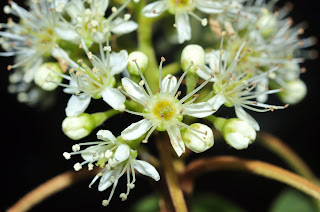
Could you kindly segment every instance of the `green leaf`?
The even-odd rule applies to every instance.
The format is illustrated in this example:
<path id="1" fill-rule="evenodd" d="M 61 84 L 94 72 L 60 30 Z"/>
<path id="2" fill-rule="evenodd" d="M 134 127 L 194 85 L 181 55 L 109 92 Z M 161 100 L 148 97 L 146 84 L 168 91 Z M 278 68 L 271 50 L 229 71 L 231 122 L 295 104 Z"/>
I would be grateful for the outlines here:
<path id="1" fill-rule="evenodd" d="M 160 210 L 159 207 L 159 197 L 155 195 L 150 195 L 146 197 L 145 197 L 136 203 L 131 210 L 131 212 L 158 212 Z"/>
<path id="2" fill-rule="evenodd" d="M 315 203 L 314 205 L 313 199 L 312 199 L 308 196 L 296 190 L 292 189 L 287 189 L 282 192 L 278 196 L 272 204 L 269 211 L 272 212 L 316 212 Z"/>
<path id="3" fill-rule="evenodd" d="M 227 212 L 245 212 L 245 210 L 241 209 L 239 206 L 227 199 L 221 196 L 214 194 L 205 193 L 201 194 L 195 194 L 193 201 L 192 199 L 191 212 L 206 212 L 210 211 Z"/>

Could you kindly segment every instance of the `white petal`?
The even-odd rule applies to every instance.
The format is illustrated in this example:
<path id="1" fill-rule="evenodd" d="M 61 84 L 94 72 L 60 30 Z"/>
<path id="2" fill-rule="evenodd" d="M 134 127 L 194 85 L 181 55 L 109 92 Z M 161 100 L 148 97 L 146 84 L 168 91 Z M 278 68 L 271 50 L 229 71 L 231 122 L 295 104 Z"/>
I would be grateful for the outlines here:
<path id="1" fill-rule="evenodd" d="M 159 181 L 160 180 L 160 176 L 158 172 L 155 168 L 155 167 L 150 164 L 147 162 L 140 160 L 134 160 L 133 165 L 134 168 L 140 173 L 146 176 L 148 176 L 155 180 L 155 181 Z"/>
<path id="2" fill-rule="evenodd" d="M 84 112 L 90 103 L 91 99 L 91 96 L 89 95 L 84 94 L 82 95 L 77 95 L 79 96 L 73 95 L 72 95 L 67 104 L 67 106 L 65 110 L 66 114 L 68 117 L 77 116 Z"/>
<path id="3" fill-rule="evenodd" d="M 82 14 L 81 14 L 84 10 L 84 6 L 82 1 L 81 1 L 76 0 L 72 1 L 64 7 L 64 11 L 65 9 L 66 11 L 71 18 L 71 19 L 75 19 L 79 16 L 82 16 Z"/>
<path id="4" fill-rule="evenodd" d="M 138 24 L 135 22 L 131 20 L 127 21 L 125 21 L 121 18 L 117 17 L 113 22 L 112 20 L 112 25 L 111 32 L 117 34 L 126 34 L 132 32 L 138 28 Z"/>
<path id="5" fill-rule="evenodd" d="M 113 176 L 117 179 L 118 179 L 118 175 L 120 174 L 121 168 L 118 168 L 114 170 L 107 170 L 103 175 L 100 180 L 100 182 L 98 186 L 98 190 L 101 191 L 103 191 L 110 187 L 112 184 L 111 179 L 110 181 L 111 176 Z M 117 182 L 117 180 L 115 181 Z"/>
<path id="6" fill-rule="evenodd" d="M 95 11 L 101 14 L 105 14 L 106 11 L 109 4 L 109 0 L 94 0 L 94 3 L 90 6 L 94 7 L 94 10 L 97 10 Z"/>
<path id="7" fill-rule="evenodd" d="M 210 68 L 205 65 L 200 65 L 198 69 L 196 71 L 197 75 L 201 78 L 205 80 L 209 79 L 213 73 L 213 72 Z M 210 80 L 211 82 L 215 81 L 215 78 L 213 78 Z"/>
<path id="8" fill-rule="evenodd" d="M 183 114 L 184 114 L 195 117 L 199 118 L 203 118 L 212 115 L 214 112 L 212 107 L 211 104 L 210 104 L 206 102 L 200 102 L 202 103 L 197 103 L 189 105 L 183 109 Z"/>
<path id="9" fill-rule="evenodd" d="M 191 39 L 191 28 L 189 20 L 189 16 L 187 12 L 184 12 L 180 13 L 176 13 L 175 18 L 175 22 L 177 26 L 178 39 L 179 43 L 182 43 L 186 41 Z"/>
<path id="10" fill-rule="evenodd" d="M 63 89 L 64 92 L 70 94 L 74 94 L 78 92 L 79 92 L 78 86 L 77 82 L 71 79 L 69 82 L 69 86 L 71 87 L 67 87 Z"/>
<path id="11" fill-rule="evenodd" d="M 161 0 L 154 2 L 147 5 L 143 8 L 142 12 L 144 15 L 145 16 L 150 18 L 152 17 L 156 17 L 158 16 L 166 10 L 167 10 L 168 7 L 166 1 L 164 0 Z"/>
<path id="12" fill-rule="evenodd" d="M 97 138 L 101 140 L 107 141 L 111 141 L 113 144 L 116 140 L 116 137 L 113 135 L 111 131 L 107 130 L 99 130 L 96 135 L 97 135 Z"/>
<path id="13" fill-rule="evenodd" d="M 43 63 L 43 62 L 42 58 L 37 58 L 36 61 L 32 61 L 32 64 L 28 70 L 26 70 L 23 80 L 27 83 L 31 83 L 33 81 L 35 72 L 36 72 Z"/>
<path id="14" fill-rule="evenodd" d="M 121 50 L 119 53 L 113 52 L 110 55 L 110 62 L 111 74 L 113 75 L 118 74 L 125 70 L 127 66 L 128 62 L 128 52 L 125 50 Z"/>
<path id="15" fill-rule="evenodd" d="M 140 137 L 150 129 L 153 125 L 153 123 L 152 122 L 145 119 L 142 119 L 141 121 L 134 123 L 129 126 L 124 130 L 121 133 L 122 138 L 125 140 L 134 140 Z"/>
<path id="16" fill-rule="evenodd" d="M 80 42 L 80 38 L 78 33 L 74 30 L 73 29 L 70 25 L 63 22 L 62 22 L 58 24 L 58 25 L 55 29 L 55 31 L 57 34 L 61 39 L 69 41 L 78 43 Z"/>
<path id="17" fill-rule="evenodd" d="M 177 84 L 177 78 L 173 76 L 170 74 L 168 74 L 162 81 L 162 91 L 163 93 L 167 92 L 168 89 L 169 93 L 169 94 L 174 90 Z M 170 87 L 168 87 L 169 85 L 169 80 L 170 82 Z M 168 78 L 171 77 L 171 79 Z"/>
<path id="18" fill-rule="evenodd" d="M 122 144 L 120 145 L 119 145 L 115 152 L 114 158 L 116 159 L 118 163 L 120 163 L 128 159 L 130 155 L 130 147 L 126 144 Z"/>
<path id="19" fill-rule="evenodd" d="M 249 124 L 257 131 L 261 130 L 260 129 L 260 127 L 257 121 L 250 115 L 240 106 L 236 105 L 235 108 L 236 116 L 240 119 L 245 121 Z"/>
<path id="20" fill-rule="evenodd" d="M 119 105 L 123 104 L 125 102 L 126 98 L 118 89 L 107 87 L 101 93 L 101 95 L 104 101 L 108 104 L 114 109 L 118 110 Z"/>
<path id="21" fill-rule="evenodd" d="M 207 101 L 207 102 L 211 104 L 213 109 L 218 110 L 221 106 L 222 105 L 226 102 L 226 100 L 224 96 L 220 94 L 216 94 L 216 95 Z"/>
<path id="22" fill-rule="evenodd" d="M 243 136 L 239 133 L 228 133 L 226 137 L 226 140 L 228 144 L 235 148 L 235 149 L 240 150 L 248 148 L 249 144 L 252 143 L 249 138 Z"/>
<path id="23" fill-rule="evenodd" d="M 143 90 L 143 88 L 128 78 L 123 78 L 121 79 L 123 87 L 126 91 L 127 93 L 131 95 L 138 100 L 139 100 L 139 102 L 143 104 L 144 102 L 148 102 L 148 99 Z"/>
<path id="24" fill-rule="evenodd" d="M 197 0 L 196 3 L 196 8 L 205 13 L 214 14 L 216 14 L 224 12 L 224 5 L 221 3 L 217 1 L 203 0 Z"/>
<path id="25" fill-rule="evenodd" d="M 91 146 L 87 148 L 86 147 L 86 151 L 82 153 L 81 152 L 81 156 L 85 161 L 92 162 L 96 161 L 96 158 L 95 160 L 94 156 L 97 151 L 98 153 L 101 147 L 99 146 Z"/>
<path id="26" fill-rule="evenodd" d="M 174 126 L 170 126 L 167 130 L 172 146 L 176 152 L 179 157 L 185 152 L 185 146 L 183 140 L 182 140 L 180 131 L 178 127 Z"/>

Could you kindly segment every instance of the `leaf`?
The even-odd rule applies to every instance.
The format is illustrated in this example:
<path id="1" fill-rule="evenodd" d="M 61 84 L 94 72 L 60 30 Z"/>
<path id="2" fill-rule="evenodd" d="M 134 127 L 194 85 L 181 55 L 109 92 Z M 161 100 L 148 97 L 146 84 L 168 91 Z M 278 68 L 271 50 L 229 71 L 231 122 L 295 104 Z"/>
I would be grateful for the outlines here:
<path id="1" fill-rule="evenodd" d="M 191 212 L 206 212 L 210 211 L 229 212 L 245 212 L 245 210 L 241 209 L 239 206 L 227 199 L 221 196 L 215 194 L 203 193 L 201 194 L 195 194 L 193 201 L 192 199 Z"/>
<path id="2" fill-rule="evenodd" d="M 149 195 L 140 200 L 135 204 L 131 210 L 131 212 L 158 212 L 160 210 L 159 207 L 159 197 L 155 195 Z"/>
<path id="3" fill-rule="evenodd" d="M 296 190 L 292 189 L 287 189 L 283 191 L 282 191 L 274 201 L 271 206 L 269 212 L 288 212 L 286 211 L 295 212 L 316 212 L 315 203 L 314 205 L 313 199 L 306 195 Z"/>

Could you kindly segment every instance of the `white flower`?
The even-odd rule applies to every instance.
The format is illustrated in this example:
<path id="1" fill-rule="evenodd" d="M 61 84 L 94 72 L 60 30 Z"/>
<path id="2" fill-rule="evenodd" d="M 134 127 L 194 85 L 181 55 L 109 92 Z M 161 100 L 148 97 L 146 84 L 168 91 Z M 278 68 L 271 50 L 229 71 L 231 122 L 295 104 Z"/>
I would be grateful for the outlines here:
<path id="1" fill-rule="evenodd" d="M 121 7 L 117 9 L 114 6 L 112 9 L 112 13 L 109 17 L 105 17 L 106 12 L 109 5 L 109 0 L 93 0 L 89 2 L 76 0 L 71 0 L 64 8 L 64 9 L 72 20 L 68 22 L 61 23 L 61 28 L 72 28 L 75 33 L 75 37 L 71 36 L 69 40 L 72 41 L 79 41 L 80 37 L 88 42 L 92 41 L 96 43 L 105 42 L 110 33 L 119 34 L 117 35 L 125 34 L 129 33 L 137 29 L 138 25 L 133 21 L 129 20 L 131 16 L 127 14 L 122 18 L 118 16 L 125 8 L 130 1 L 125 2 Z M 88 2 L 88 8 L 86 6 Z"/>
<path id="2" fill-rule="evenodd" d="M 127 78 L 122 78 L 122 84 L 125 91 L 121 91 L 133 100 L 142 105 L 144 109 L 142 113 L 125 110 L 127 112 L 144 117 L 142 120 L 132 124 L 124 130 L 121 133 L 122 138 L 126 140 L 133 140 L 142 136 L 148 132 L 144 140 L 146 142 L 153 131 L 156 129 L 160 131 L 167 131 L 172 145 L 178 156 L 185 152 L 185 147 L 184 142 L 181 137 L 180 128 L 182 127 L 196 131 L 203 134 L 207 132 L 202 132 L 190 127 L 182 122 L 183 116 L 186 115 L 201 118 L 208 116 L 214 113 L 210 104 L 206 102 L 192 103 L 196 100 L 197 96 L 196 94 L 192 100 L 185 102 L 209 82 L 211 75 L 207 81 L 195 89 L 195 90 L 179 100 L 178 98 L 181 93 L 178 89 L 185 75 L 187 74 L 188 70 L 182 75 L 179 81 L 173 75 L 167 75 L 161 82 L 161 76 L 162 64 L 165 60 L 162 56 L 159 71 L 159 88 L 157 93 L 153 94 L 140 69 L 139 69 L 142 80 L 139 85 Z M 145 91 L 143 85 L 147 86 Z"/>
<path id="3" fill-rule="evenodd" d="M 125 98 L 120 91 L 113 87 L 115 84 L 115 80 L 114 75 L 121 73 L 126 68 L 128 61 L 128 54 L 126 50 L 122 50 L 118 53 L 113 52 L 110 54 L 111 49 L 110 46 L 105 47 L 106 54 L 102 48 L 102 44 L 100 42 L 100 59 L 88 50 L 83 40 L 81 40 L 81 46 L 84 50 L 92 66 L 91 68 L 81 60 L 78 60 L 77 63 L 70 59 L 67 54 L 64 54 L 64 59 L 71 68 L 69 71 L 71 76 L 61 75 L 66 79 L 70 81 L 69 85 L 62 84 L 60 85 L 67 88 L 63 90 L 67 93 L 73 94 L 69 100 L 66 109 L 66 116 L 77 116 L 85 111 L 89 104 L 90 104 L 91 98 L 97 99 L 101 98 L 114 109 L 118 109 L 119 106 L 125 102 Z M 64 51 L 61 49 L 57 49 L 57 51 Z"/>
<path id="4" fill-rule="evenodd" d="M 23 70 L 24 74 L 23 80 L 28 83 L 32 82 L 34 79 L 34 75 L 36 71 L 40 66 L 42 64 L 43 60 L 51 56 L 54 47 L 60 39 L 63 39 L 68 33 L 60 28 L 60 30 L 64 36 L 58 36 L 56 32 L 58 29 L 58 25 L 60 21 L 58 14 L 47 0 L 41 0 L 36 3 L 36 1 L 28 1 L 30 10 L 30 12 L 12 1 L 8 1 L 10 5 L 5 6 L 5 11 L 14 15 L 20 19 L 20 23 L 15 23 L 10 17 L 7 22 L 0 25 L 6 31 L 0 31 L 1 41 L 0 43 L 2 47 L 6 52 L 1 52 L 0 56 L 15 56 L 15 64 L 7 66 L 9 70 L 19 67 Z"/>
<path id="5" fill-rule="evenodd" d="M 134 188 L 136 179 L 134 170 L 136 170 L 143 175 L 150 177 L 156 181 L 160 181 L 160 176 L 156 169 L 150 164 L 144 161 L 136 159 L 138 154 L 137 150 L 132 149 L 120 138 L 116 138 L 109 130 L 100 130 L 97 134 L 98 139 L 103 140 L 100 141 L 77 144 L 72 147 L 73 151 L 70 153 L 66 152 L 62 154 L 68 161 L 73 155 L 80 154 L 84 160 L 82 163 L 76 163 L 73 168 L 78 171 L 86 164 L 88 164 L 88 169 L 92 171 L 94 164 L 103 168 L 93 179 L 89 186 L 90 188 L 99 178 L 100 180 L 98 187 L 98 191 L 104 191 L 112 186 L 112 188 L 108 198 L 101 203 L 105 206 L 109 204 L 120 178 L 126 173 L 127 177 L 127 189 L 125 193 L 121 193 L 120 197 L 123 201 L 126 200 L 130 190 Z M 86 146 L 90 146 L 81 151 L 81 146 Z"/>
<path id="6" fill-rule="evenodd" d="M 191 39 L 191 28 L 189 19 L 189 15 L 190 15 L 200 21 L 203 26 L 207 26 L 207 20 L 206 18 L 202 19 L 193 12 L 192 11 L 198 6 L 194 3 L 197 1 L 187 0 L 183 1 L 167 0 L 158 0 L 158 1 L 151 3 L 147 5 L 143 8 L 142 13 L 147 17 L 156 17 L 163 13 L 163 12 L 167 10 L 171 13 L 175 15 L 175 25 L 177 29 L 179 43 L 183 43 Z"/>
<path id="7" fill-rule="evenodd" d="M 266 72 L 260 73 L 255 73 L 250 70 L 240 74 L 237 69 L 238 69 L 239 64 L 247 52 L 243 52 L 243 50 L 245 43 L 242 44 L 237 52 L 234 59 L 228 67 L 228 60 L 222 61 L 224 52 L 222 49 L 224 37 L 222 39 L 219 59 L 217 63 L 218 65 L 218 70 L 213 70 L 206 66 L 201 66 L 201 68 L 197 70 L 197 74 L 206 80 L 208 76 L 213 75 L 212 81 L 214 82 L 213 89 L 215 96 L 207 101 L 217 110 L 222 104 L 224 104 L 229 107 L 234 107 L 238 118 L 247 121 L 257 132 L 260 128 L 259 125 L 243 108 L 258 112 L 263 112 L 286 108 L 289 105 L 282 106 L 278 106 L 262 103 L 257 101 L 257 98 L 263 95 L 267 95 L 279 92 L 283 89 L 278 89 L 270 90 L 266 86 L 263 91 L 255 89 L 260 82 L 263 83 L 266 78 L 278 69 L 278 66 Z"/>

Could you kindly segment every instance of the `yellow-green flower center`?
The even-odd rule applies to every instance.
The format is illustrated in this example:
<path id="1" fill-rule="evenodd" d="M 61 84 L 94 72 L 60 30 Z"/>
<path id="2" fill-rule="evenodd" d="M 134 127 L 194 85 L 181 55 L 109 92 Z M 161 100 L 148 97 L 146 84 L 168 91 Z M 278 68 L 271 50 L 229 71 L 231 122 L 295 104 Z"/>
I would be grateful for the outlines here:
<path id="1" fill-rule="evenodd" d="M 153 108 L 153 112 L 154 116 L 160 120 L 161 120 L 163 119 L 167 121 L 171 119 L 176 116 L 177 111 L 174 104 L 167 100 L 162 100 L 155 104 L 155 105 Z"/>
<path id="2" fill-rule="evenodd" d="M 167 0 L 168 2 L 169 7 L 168 11 L 173 14 L 175 14 L 177 12 L 186 11 L 190 11 L 194 9 L 193 0 Z"/>

